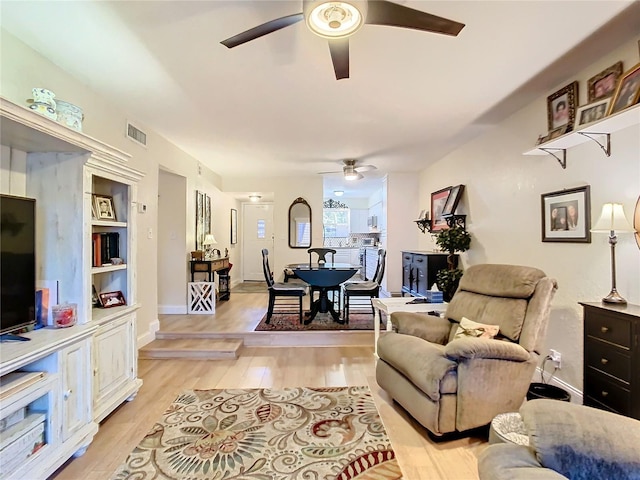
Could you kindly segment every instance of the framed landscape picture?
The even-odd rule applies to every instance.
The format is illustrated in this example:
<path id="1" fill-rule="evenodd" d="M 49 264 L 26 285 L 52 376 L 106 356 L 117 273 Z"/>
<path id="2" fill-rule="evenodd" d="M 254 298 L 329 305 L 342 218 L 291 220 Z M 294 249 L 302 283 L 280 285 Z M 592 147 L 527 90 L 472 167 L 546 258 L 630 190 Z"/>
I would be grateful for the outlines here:
<path id="1" fill-rule="evenodd" d="M 449 186 L 431 194 L 431 210 L 432 214 L 431 223 L 431 232 L 439 231 L 447 228 L 447 223 L 443 216 L 443 211 L 451 190 L 453 187 Z"/>
<path id="2" fill-rule="evenodd" d="M 591 225 L 590 198 L 590 185 L 548 193 L 541 194 L 541 208 L 542 242 L 557 242 L 590 243 L 591 239 L 590 229 Z"/>

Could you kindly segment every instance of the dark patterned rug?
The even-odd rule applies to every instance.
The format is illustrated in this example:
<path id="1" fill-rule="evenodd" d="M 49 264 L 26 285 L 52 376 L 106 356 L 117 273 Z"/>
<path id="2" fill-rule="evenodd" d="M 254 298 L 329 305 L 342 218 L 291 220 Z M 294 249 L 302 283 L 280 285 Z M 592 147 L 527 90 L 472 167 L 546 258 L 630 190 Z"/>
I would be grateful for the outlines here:
<path id="1" fill-rule="evenodd" d="M 398 480 L 402 478 L 399 466 L 370 392 L 367 386 L 313 388 L 197 390 L 183 392 L 165 411 L 163 415 L 113 475 L 112 480 L 137 480 L 141 479 L 186 480 L 240 479 L 245 480 L 304 480 L 311 479 L 360 480 Z"/>
<path id="2" fill-rule="evenodd" d="M 374 330 L 373 314 L 369 313 L 350 313 L 349 325 L 336 323 L 329 313 L 318 313 L 312 322 L 308 325 L 300 324 L 298 314 L 276 314 L 272 315 L 270 324 L 266 324 L 266 313 L 254 331 L 311 331 L 334 330 Z"/>
<path id="3" fill-rule="evenodd" d="M 231 288 L 231 294 L 242 293 L 268 293 L 267 285 L 265 281 L 246 281 L 236 285 Z"/>

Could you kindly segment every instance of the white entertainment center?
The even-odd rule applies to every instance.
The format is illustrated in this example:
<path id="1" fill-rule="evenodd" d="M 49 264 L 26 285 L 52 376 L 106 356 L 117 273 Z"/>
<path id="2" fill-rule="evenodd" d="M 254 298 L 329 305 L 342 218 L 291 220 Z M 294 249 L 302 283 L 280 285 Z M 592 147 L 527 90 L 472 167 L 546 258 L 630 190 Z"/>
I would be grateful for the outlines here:
<path id="1" fill-rule="evenodd" d="M 45 479 L 73 455 L 81 455 L 91 442 L 100 422 L 124 401 L 133 399 L 143 382 L 137 378 L 136 315 L 136 239 L 137 185 L 143 174 L 127 165 L 130 155 L 0 97 L 0 145 L 26 154 L 25 196 L 36 199 L 36 278 L 59 282 L 60 302 L 77 303 L 77 324 L 67 328 L 48 327 L 21 334 L 32 341 L 3 343 L 0 347 L 0 376 L 21 372 L 41 372 L 33 380 L 10 392 L 0 392 L 0 425 L 10 418 L 28 417 L 0 433 L 0 479 Z M 120 264 L 94 266 L 92 239 L 94 234 L 118 233 Z M 9 443 L 38 433 L 42 426 L 44 444 L 18 461 L 13 454 L 9 455 Z M 94 194 L 111 197 L 116 216 L 115 220 L 98 220 L 91 214 Z M 104 309 L 96 307 L 92 300 L 92 286 L 99 292 L 121 291 L 127 304 Z M 33 422 L 41 422 L 34 429 Z"/>

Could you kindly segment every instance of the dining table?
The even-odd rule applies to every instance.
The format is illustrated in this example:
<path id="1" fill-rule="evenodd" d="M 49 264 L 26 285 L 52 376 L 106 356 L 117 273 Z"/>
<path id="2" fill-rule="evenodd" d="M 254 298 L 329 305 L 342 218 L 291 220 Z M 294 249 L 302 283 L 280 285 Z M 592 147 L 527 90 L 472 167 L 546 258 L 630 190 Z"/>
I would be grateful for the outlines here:
<path id="1" fill-rule="evenodd" d="M 333 306 L 333 302 L 328 299 L 328 291 L 334 289 L 344 282 L 348 280 L 356 274 L 361 266 L 352 265 L 347 263 L 335 263 L 331 262 L 321 263 L 312 263 L 307 262 L 287 265 L 299 278 L 319 291 L 319 298 L 312 301 L 310 311 L 306 314 L 305 325 L 310 324 L 314 319 L 318 313 L 330 313 L 336 323 L 345 323 L 340 317 L 340 313 L 335 310 Z"/>

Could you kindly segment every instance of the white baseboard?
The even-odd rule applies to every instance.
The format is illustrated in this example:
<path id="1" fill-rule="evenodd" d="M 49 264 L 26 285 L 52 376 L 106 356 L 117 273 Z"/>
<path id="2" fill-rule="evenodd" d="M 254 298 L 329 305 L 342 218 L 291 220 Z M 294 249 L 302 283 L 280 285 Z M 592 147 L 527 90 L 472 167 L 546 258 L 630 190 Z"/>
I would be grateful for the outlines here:
<path id="1" fill-rule="evenodd" d="M 546 374 L 544 378 L 545 378 L 545 382 L 563 389 L 567 391 L 571 394 L 571 403 L 583 404 L 583 392 L 577 389 L 571 385 L 561 380 L 554 377 L 549 381 L 550 375 Z M 533 377 L 532 382 L 540 383 L 541 379 L 541 373 L 542 371 L 540 367 L 537 367 Z"/>
<path id="2" fill-rule="evenodd" d="M 187 314 L 187 308 L 186 304 L 184 305 L 158 305 L 158 314 Z"/>
<path id="3" fill-rule="evenodd" d="M 148 331 L 142 335 L 138 337 L 137 342 L 137 348 L 139 349 L 150 343 L 155 340 L 155 333 L 159 330 L 160 326 L 159 320 L 156 320 L 150 323 Z"/>

